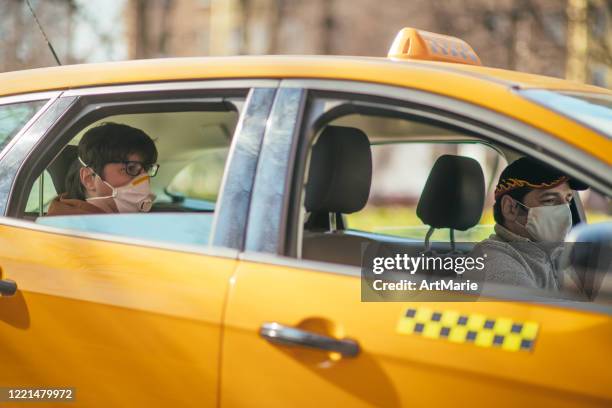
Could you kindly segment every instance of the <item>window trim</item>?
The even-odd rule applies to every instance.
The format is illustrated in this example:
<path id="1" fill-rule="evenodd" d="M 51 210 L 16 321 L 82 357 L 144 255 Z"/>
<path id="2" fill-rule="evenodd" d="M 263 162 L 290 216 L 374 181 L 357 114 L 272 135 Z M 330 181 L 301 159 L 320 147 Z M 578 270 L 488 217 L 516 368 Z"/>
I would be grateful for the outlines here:
<path id="1" fill-rule="evenodd" d="M 245 103 L 246 107 L 241 115 L 235 131 L 235 135 L 227 158 L 216 206 L 218 209 L 213 220 L 211 236 L 212 245 L 221 246 L 230 248 L 243 249 L 245 244 L 252 195 L 255 188 L 255 181 L 261 148 L 272 108 L 278 88 L 253 88 L 249 94 Z M 248 176 L 249 183 L 244 183 Z"/>
<path id="2" fill-rule="evenodd" d="M 68 97 L 73 96 L 81 97 L 86 96 L 116 96 L 117 94 L 140 93 L 174 92 L 183 92 L 218 89 L 219 90 L 265 88 L 276 88 L 280 85 L 280 80 L 274 79 L 254 79 L 250 80 L 240 79 L 228 79 L 224 80 L 207 80 L 185 81 L 176 81 L 152 83 L 130 84 L 119 85 L 99 86 L 81 88 L 65 91 L 62 96 Z"/>
<path id="3" fill-rule="evenodd" d="M 42 93 L 34 93 L 0 98 L 0 105 L 5 105 L 9 104 L 33 102 L 46 100 L 46 103 L 30 118 L 7 144 L 0 151 L 0 162 L 2 161 L 3 157 L 7 155 L 10 150 L 17 144 L 19 140 L 28 130 L 47 110 L 61 95 L 61 92 L 44 92 Z"/>
<path id="4" fill-rule="evenodd" d="M 4 156 L 0 156 L 0 216 L 6 216 L 12 190 L 16 180 L 24 164 L 26 159 L 31 153 L 44 135 L 56 124 L 62 121 L 70 107 L 76 102 L 76 97 L 69 97 L 65 98 L 57 98 L 51 102 L 45 110 L 19 138 L 17 142 L 8 150 Z"/>
<path id="5" fill-rule="evenodd" d="M 0 105 L 17 103 L 26 102 L 30 102 L 42 100 L 47 100 L 53 99 L 59 96 L 63 91 L 51 91 L 49 92 L 39 92 L 31 93 L 0 97 Z"/>
<path id="6" fill-rule="evenodd" d="M 291 190 L 292 179 L 287 169 L 290 158 L 295 156 L 296 143 L 295 132 L 300 126 L 303 115 L 305 98 L 305 91 L 299 88 L 289 89 L 278 89 L 272 108 L 260 152 L 249 211 L 249 215 L 244 247 L 248 251 L 257 251 L 273 253 L 285 243 L 284 232 L 286 227 L 287 218 L 280 214 L 285 214 L 285 204 L 286 192 Z"/>

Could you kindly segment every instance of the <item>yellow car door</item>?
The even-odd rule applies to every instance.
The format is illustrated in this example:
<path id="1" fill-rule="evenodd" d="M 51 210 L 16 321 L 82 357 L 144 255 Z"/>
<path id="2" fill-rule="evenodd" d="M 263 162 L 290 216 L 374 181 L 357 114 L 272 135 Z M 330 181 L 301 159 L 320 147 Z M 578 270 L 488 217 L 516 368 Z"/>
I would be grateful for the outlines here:
<path id="1" fill-rule="evenodd" d="M 157 241 L 53 226 L 0 216 L 0 290 L 5 296 L 0 296 L 0 334 L 4 355 L 0 363 L 0 385 L 17 389 L 71 389 L 78 407 L 182 406 L 215 406 L 218 402 L 220 351 L 224 307 L 229 286 L 237 264 L 237 248 L 242 243 L 254 174 L 267 117 L 276 91 L 272 82 L 250 88 L 256 81 L 218 85 L 212 80 L 194 91 L 204 94 L 209 87 L 217 94 L 226 86 L 233 87 L 231 94 L 241 107 L 237 131 L 232 140 L 218 199 L 213 212 L 193 215 L 210 219 L 214 228 L 209 237 L 198 238 L 203 244 L 188 244 L 163 240 L 165 231 L 156 231 Z M 48 148 L 48 134 L 61 133 L 63 124 L 56 115 L 41 125 L 35 124 L 0 161 L 0 172 L 11 176 L 0 187 L 1 211 L 12 216 L 19 214 L 19 205 L 13 201 L 25 197 L 19 189 L 31 175 L 22 172 L 23 164 L 38 161 L 37 148 Z M 184 103 L 171 84 L 160 84 L 157 95 L 163 98 L 164 92 Z M 82 106 L 96 99 L 96 90 L 67 114 L 78 117 Z M 128 98 L 148 98 L 151 93 L 138 94 L 138 86 L 130 86 Z M 58 103 L 64 108 L 75 100 L 71 96 L 68 101 L 59 98 Z M 156 229 L 155 218 L 144 218 L 150 229 Z M 157 214 L 169 220 L 182 214 Z M 99 217 L 121 217 L 125 215 L 103 215 Z M 155 214 L 127 215 L 151 217 Z M 168 107 L 174 100 L 163 100 Z"/>
<path id="2" fill-rule="evenodd" d="M 228 282 L 237 264 L 231 253 L 206 252 L 196 253 L 68 235 L 38 227 L 33 230 L 27 223 L 4 220 L 0 224 L 0 265 L 3 279 L 17 282 L 17 295 L 0 297 L 0 335 L 5 353 L 1 363 L 0 384 L 17 388 L 73 388 L 78 406 L 191 406 L 212 405 L 216 403 L 222 311 Z"/>
<path id="3" fill-rule="evenodd" d="M 609 406 L 612 401 L 610 362 L 612 322 L 605 307 L 599 309 L 590 304 L 502 301 L 493 298 L 476 302 L 364 302 L 361 297 L 360 267 L 299 259 L 300 233 L 305 222 L 300 211 L 307 199 L 301 193 L 307 183 L 305 173 L 313 171 L 314 154 L 309 155 L 310 137 L 315 138 L 325 121 L 348 112 L 359 112 L 360 93 L 375 92 L 376 88 L 361 84 L 298 82 L 279 89 L 279 97 L 286 101 L 271 113 L 270 123 L 277 125 L 266 134 L 255 184 L 245 245 L 228 297 L 223 338 L 220 401 L 223 407 L 250 406 L 264 403 L 268 406 L 467 406 Z M 384 105 L 379 100 L 363 106 L 375 113 L 384 107 L 388 116 L 400 103 Z M 306 84 L 329 93 L 311 99 L 297 88 Z M 354 93 L 353 100 L 342 107 L 347 95 L 332 95 L 334 89 Z M 352 247 L 339 245 L 325 250 L 341 259 L 340 252 Z M 305 100 L 310 109 L 300 118 L 300 110 L 291 106 L 303 106 Z M 344 175 L 347 180 L 357 172 L 339 171 L 332 176 Z M 329 235 L 348 236 L 348 232 L 323 230 Z M 427 103 L 428 95 L 417 95 L 419 103 Z M 453 329 L 445 336 L 440 322 Z M 352 165 L 359 166 L 361 156 L 354 156 Z M 351 148 L 336 150 L 335 159 Z M 447 101 L 437 99 L 438 107 Z"/>
<path id="4" fill-rule="evenodd" d="M 607 406 L 612 401 L 609 340 L 612 335 L 612 320 L 607 315 L 546 305 L 514 302 L 464 302 L 376 303 L 360 302 L 360 277 L 350 268 L 261 256 L 248 256 L 240 263 L 228 301 L 224 336 L 221 402 L 223 406 L 247 406 L 263 400 L 269 406 L 429 406 L 437 405 L 514 406 Z M 445 319 L 466 316 L 469 325 L 480 324 L 475 330 L 482 329 L 482 319 L 489 319 L 500 324 L 536 324 L 539 331 L 529 349 L 496 346 L 492 343 L 476 344 L 461 339 L 457 341 L 406 330 L 413 312 L 426 326 L 433 324 L 432 315 L 437 312 Z"/>

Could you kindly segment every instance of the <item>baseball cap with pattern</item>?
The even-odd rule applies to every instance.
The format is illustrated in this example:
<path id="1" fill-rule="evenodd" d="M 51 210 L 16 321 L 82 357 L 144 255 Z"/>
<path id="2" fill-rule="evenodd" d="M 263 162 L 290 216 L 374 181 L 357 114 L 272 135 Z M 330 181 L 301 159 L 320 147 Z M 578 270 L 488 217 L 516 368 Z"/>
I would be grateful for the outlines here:
<path id="1" fill-rule="evenodd" d="M 567 181 L 571 189 L 576 190 L 586 190 L 589 186 L 583 183 L 573 179 L 561 172 L 537 160 L 527 157 L 523 157 L 513 162 L 506 167 L 501 174 L 495 190 L 495 198 L 496 200 L 505 194 L 517 188 L 528 187 L 534 189 L 549 189 L 555 187 Z"/>

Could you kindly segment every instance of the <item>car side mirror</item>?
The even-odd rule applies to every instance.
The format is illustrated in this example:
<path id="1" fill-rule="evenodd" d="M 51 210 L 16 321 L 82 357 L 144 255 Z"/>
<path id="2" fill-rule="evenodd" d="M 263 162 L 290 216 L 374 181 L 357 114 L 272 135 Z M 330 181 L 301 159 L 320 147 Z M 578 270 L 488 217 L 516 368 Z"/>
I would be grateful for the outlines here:
<path id="1" fill-rule="evenodd" d="M 566 240 L 565 251 L 562 258 L 562 268 L 572 267 L 580 280 L 585 294 L 592 301 L 612 303 L 612 221 L 594 224 L 581 224 L 572 229 Z"/>

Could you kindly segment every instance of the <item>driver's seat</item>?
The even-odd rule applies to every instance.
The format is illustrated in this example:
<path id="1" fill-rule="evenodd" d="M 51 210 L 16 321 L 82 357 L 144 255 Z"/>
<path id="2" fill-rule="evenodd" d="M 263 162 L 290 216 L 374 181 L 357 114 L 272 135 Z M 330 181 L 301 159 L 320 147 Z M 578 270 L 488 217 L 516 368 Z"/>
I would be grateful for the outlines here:
<path id="1" fill-rule="evenodd" d="M 431 248 L 430 239 L 435 229 L 444 228 L 450 229 L 450 236 L 451 252 L 455 251 L 454 229 L 464 231 L 477 225 L 481 217 L 484 205 L 485 195 L 485 183 L 483 171 L 479 163 L 471 158 L 453 155 L 443 155 L 437 159 L 429 175 L 417 206 L 417 215 L 423 223 L 430 227 L 425 239 L 425 253 L 429 252 Z"/>

